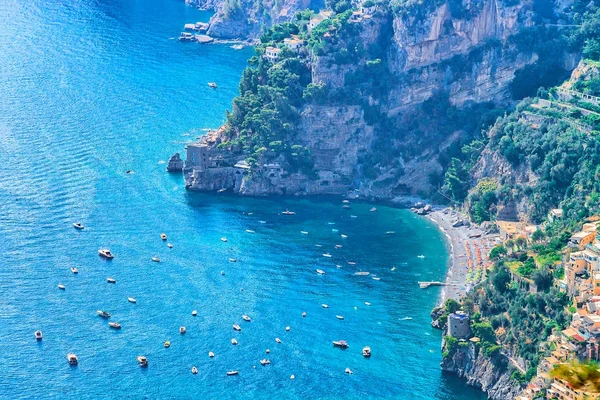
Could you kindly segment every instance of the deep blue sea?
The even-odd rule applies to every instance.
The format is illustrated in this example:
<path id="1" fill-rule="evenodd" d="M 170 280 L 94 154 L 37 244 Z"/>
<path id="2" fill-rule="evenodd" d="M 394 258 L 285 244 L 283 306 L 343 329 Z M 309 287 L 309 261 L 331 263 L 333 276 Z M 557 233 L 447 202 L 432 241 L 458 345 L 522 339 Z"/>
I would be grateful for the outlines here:
<path id="1" fill-rule="evenodd" d="M 183 44 L 175 40 L 185 22 L 206 21 L 210 15 L 185 6 L 182 0 L 1 0 L 0 5 L 0 349 L 0 399 L 111 398 L 136 399 L 238 398 L 277 399 L 483 399 L 479 392 L 440 372 L 440 332 L 430 329 L 428 313 L 438 300 L 439 290 L 419 290 L 417 280 L 444 279 L 448 256 L 441 234 L 431 224 L 407 211 L 378 206 L 378 212 L 369 212 L 370 204 L 352 204 L 351 210 L 342 210 L 340 198 L 304 199 L 251 199 L 185 192 L 182 176 L 166 174 L 164 161 L 207 128 L 217 128 L 237 91 L 239 77 L 252 50 L 235 51 L 226 45 Z M 115 332 L 95 313 L 102 308 L 124 327 Z M 109 247 L 117 257 L 107 262 L 96 255 L 99 247 Z M 70 368 L 65 357 L 71 351 L 79 356 L 79 366 Z M 137 366 L 136 355 L 147 355 L 150 365 L 146 370 Z M 350 346 L 347 350 L 332 347 L 332 340 L 346 339 Z M 360 351 L 366 344 L 372 348 L 372 358 L 364 359 Z M 353 275 L 359 270 L 372 272 L 382 279 Z M 41 328 L 44 339 L 36 343 L 33 332 Z M 71 225 L 81 221 L 87 228 L 78 232 Z M 295 216 L 279 215 L 286 207 L 296 212 Z M 262 367 L 258 361 L 267 356 L 273 364 Z M 206 86 L 209 80 L 219 83 L 216 91 Z M 167 233 L 170 250 L 158 235 Z M 226 377 L 228 370 L 239 370 L 239 376 Z M 242 332 L 232 330 L 234 322 L 242 325 Z M 187 326 L 187 334 L 179 335 L 179 326 Z M 241 321 L 242 314 L 250 315 L 252 322 Z M 191 366 L 199 368 L 199 375 L 191 375 Z M 106 277 L 116 278 L 117 284 L 106 283 Z M 135 296 L 137 305 L 126 301 Z"/>

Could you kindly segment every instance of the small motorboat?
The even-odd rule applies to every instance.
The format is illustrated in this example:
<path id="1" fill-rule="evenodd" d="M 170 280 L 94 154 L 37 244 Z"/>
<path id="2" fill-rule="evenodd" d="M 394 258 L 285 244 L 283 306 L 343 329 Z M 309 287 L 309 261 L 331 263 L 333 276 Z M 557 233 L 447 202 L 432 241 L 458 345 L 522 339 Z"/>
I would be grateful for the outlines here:
<path id="1" fill-rule="evenodd" d="M 379 281 L 382 279 L 379 277 L 372 277 L 373 280 Z"/>
<path id="2" fill-rule="evenodd" d="M 286 326 L 285 330 L 288 331 L 292 330 L 291 329 L 290 326 Z"/>
<path id="3" fill-rule="evenodd" d="M 198 374 L 198 370 L 194 365 L 191 370 L 192 374 Z"/>
<path id="4" fill-rule="evenodd" d="M 368 211 L 372 212 L 376 212 L 377 210 L 377 208 L 375 207 L 373 207 Z"/>
<path id="5" fill-rule="evenodd" d="M 77 356 L 73 353 L 68 353 L 67 356 L 68 363 L 71 365 L 78 365 L 78 360 Z"/>
<path id="6" fill-rule="evenodd" d="M 167 235 L 165 233 L 161 233 L 161 234 L 160 236 L 162 240 L 167 240 Z"/>
<path id="7" fill-rule="evenodd" d="M 293 380 L 295 379 L 295 375 L 291 374 L 293 375 L 290 375 L 290 379 Z"/>
<path id="8" fill-rule="evenodd" d="M 338 264 L 336 264 L 336 268 L 339 268 L 337 269 L 342 268 L 342 266 Z"/>
<path id="9" fill-rule="evenodd" d="M 227 238 L 226 237 L 222 237 L 219 239 L 223 242 L 227 242 Z"/>
<path id="10" fill-rule="evenodd" d="M 302 317 L 306 317 L 307 315 L 307 313 L 306 312 L 302 312 Z"/>
<path id="11" fill-rule="evenodd" d="M 360 276 L 366 276 L 370 275 L 370 272 L 362 271 L 358 271 L 360 272 L 355 272 L 355 274 L 353 275 Z"/>
<path id="12" fill-rule="evenodd" d="M 217 84 L 214 82 L 210 82 L 209 81 L 208 86 L 215 89 L 217 88 Z"/>
<path id="13" fill-rule="evenodd" d="M 368 302 L 363 303 L 368 306 L 371 306 L 371 304 L 372 303 Z"/>
<path id="14" fill-rule="evenodd" d="M 322 269 L 317 269 L 316 272 L 321 275 L 325 274 L 325 271 L 321 270 Z"/>
<path id="15" fill-rule="evenodd" d="M 164 347 L 167 348 L 169 348 L 171 344 L 171 342 L 169 341 L 165 341 L 164 343 Z"/>
<path id="16" fill-rule="evenodd" d="M 126 170 L 126 174 L 134 174 L 134 171 L 132 170 Z"/>
<path id="17" fill-rule="evenodd" d="M 353 372 L 350 368 L 346 368 L 345 371 L 345 373 L 349 374 L 353 374 Z"/>
<path id="18" fill-rule="evenodd" d="M 65 290 L 66 288 L 66 286 L 62 284 L 58 284 L 58 288 L 61 290 Z"/>
<path id="19" fill-rule="evenodd" d="M 78 269 L 74 267 L 73 267 L 70 269 L 73 274 L 78 274 Z"/>
<path id="20" fill-rule="evenodd" d="M 192 312 L 192 316 L 197 316 L 197 310 L 193 310 Z"/>
<path id="21" fill-rule="evenodd" d="M 238 343 L 238 341 L 234 338 L 232 339 L 231 340 L 231 344 L 233 345 L 237 345 Z"/>
<path id="22" fill-rule="evenodd" d="M 232 49 L 236 50 L 240 50 L 244 48 L 245 47 L 241 44 L 235 44 L 229 47 L 233 48 Z"/>
<path id="23" fill-rule="evenodd" d="M 73 226 L 75 229 L 82 230 L 84 229 L 84 225 L 78 222 L 74 223 L 73 222 Z"/>
<path id="24" fill-rule="evenodd" d="M 341 202 L 344 204 L 348 204 L 351 202 L 349 200 L 345 199 Z"/>
<path id="25" fill-rule="evenodd" d="M 279 338 L 275 338 L 276 343 L 277 343 L 281 344 L 282 342 Z"/>
<path id="26" fill-rule="evenodd" d="M 232 262 L 237 262 L 237 259 L 235 258 L 229 258 L 229 261 Z"/>
<path id="27" fill-rule="evenodd" d="M 260 360 L 260 364 L 264 366 L 270 364 L 271 364 L 270 360 L 265 358 L 265 359 Z"/>
<path id="28" fill-rule="evenodd" d="M 42 332 L 41 330 L 36 330 L 34 333 L 36 340 L 42 340 L 43 337 Z"/>
<path id="29" fill-rule="evenodd" d="M 185 334 L 186 332 L 186 330 L 185 326 L 181 326 L 179 329 L 180 334 Z"/>
<path id="30" fill-rule="evenodd" d="M 237 331 L 241 331 L 242 328 L 237 324 L 233 324 L 233 329 Z"/>
<path id="31" fill-rule="evenodd" d="M 220 275 L 224 276 L 226 274 L 224 273 L 226 272 L 222 271 L 221 270 Z"/>
<path id="32" fill-rule="evenodd" d="M 396 269 L 396 267 L 392 267 L 391 270 L 391 271 L 395 271 Z"/>
<path id="33" fill-rule="evenodd" d="M 116 280 L 114 278 L 110 277 L 108 277 L 107 280 L 108 283 L 116 283 Z"/>
<path id="34" fill-rule="evenodd" d="M 350 215 L 351 218 L 359 218 L 355 215 Z"/>
<path id="35" fill-rule="evenodd" d="M 128 297 L 128 301 L 131 303 L 137 303 L 137 300 L 136 299 L 132 297 Z"/>
<path id="36" fill-rule="evenodd" d="M 291 211 L 290 211 L 287 209 L 281 213 L 284 215 L 295 215 L 295 212 Z"/>
<path id="37" fill-rule="evenodd" d="M 357 262 L 350 261 L 346 262 L 350 265 L 355 265 L 356 263 Z"/>
<path id="38" fill-rule="evenodd" d="M 266 349 L 265 353 L 266 351 L 266 354 L 270 354 L 270 349 Z"/>
<path id="39" fill-rule="evenodd" d="M 211 351 L 210 350 L 208 354 L 209 358 L 211 358 L 215 357 L 215 354 Z"/>
<path id="40" fill-rule="evenodd" d="M 119 323 L 115 322 L 109 322 L 108 324 L 110 328 L 117 329 L 121 329 L 121 325 Z"/>
<path id="41" fill-rule="evenodd" d="M 322 304 L 322 308 L 326 308 L 326 309 L 330 307 L 326 304 Z"/>
<path id="42" fill-rule="evenodd" d="M 264 224 L 266 224 L 266 221 L 262 220 L 260 220 L 259 223 Z"/>
<path id="43" fill-rule="evenodd" d="M 159 263 L 161 261 L 160 258 L 156 257 L 152 257 L 152 261 L 155 262 Z"/>
<path id="44" fill-rule="evenodd" d="M 339 320 L 344 320 L 344 317 L 340 315 L 336 315 L 336 318 Z"/>
<path id="45" fill-rule="evenodd" d="M 344 238 L 348 238 L 348 236 L 344 234 L 341 234 L 341 237 Z"/>
<path id="46" fill-rule="evenodd" d="M 371 356 L 371 348 L 369 346 L 365 346 L 362 350 L 362 355 L 367 358 Z"/>
<path id="47" fill-rule="evenodd" d="M 141 355 L 137 357 L 137 360 L 140 367 L 147 367 L 148 365 L 148 361 L 146 357 Z"/>
<path id="48" fill-rule="evenodd" d="M 252 319 L 248 316 L 246 315 L 243 315 L 242 318 L 244 321 L 250 322 L 251 320 Z"/>
<path id="49" fill-rule="evenodd" d="M 387 230 L 386 235 L 391 235 L 395 234 L 395 231 L 388 231 Z"/>
<path id="50" fill-rule="evenodd" d="M 226 191 L 228 189 L 224 188 L 220 188 L 222 189 L 217 190 L 217 193 L 222 193 Z"/>
<path id="51" fill-rule="evenodd" d="M 352 208 L 348 205 L 346 204 L 341 207 L 344 209 L 348 209 Z"/>
<path id="52" fill-rule="evenodd" d="M 334 341 L 332 342 L 334 347 L 347 348 L 349 347 L 346 341 L 344 340 L 340 340 L 338 341 Z"/>
<path id="53" fill-rule="evenodd" d="M 307 235 L 310 233 L 306 231 L 301 231 L 301 234 Z"/>
<path id="54" fill-rule="evenodd" d="M 250 229 L 246 229 L 246 232 L 252 234 L 256 233 L 255 232 L 255 231 Z"/>
<path id="55" fill-rule="evenodd" d="M 324 253 L 323 256 L 329 258 L 330 258 L 333 256 L 329 253 Z"/>
<path id="56" fill-rule="evenodd" d="M 169 244 L 168 242 L 167 247 L 171 249 L 173 248 L 173 245 L 170 243 Z"/>
<path id="57" fill-rule="evenodd" d="M 107 312 L 102 310 L 98 310 L 97 313 L 98 316 L 102 316 L 101 317 L 106 319 L 111 317 L 111 314 Z"/>
<path id="58" fill-rule="evenodd" d="M 238 375 L 239 371 L 238 373 L 238 370 L 232 370 L 234 371 L 229 371 L 225 374 L 228 376 Z"/>
<path id="59" fill-rule="evenodd" d="M 114 256 L 109 249 L 99 249 L 98 252 L 100 256 L 106 259 L 113 259 L 114 257 Z"/>
<path id="60" fill-rule="evenodd" d="M 423 259 L 426 257 L 423 255 L 418 255 L 417 258 Z"/>
<path id="61" fill-rule="evenodd" d="M 343 247 L 342 245 L 335 245 L 335 248 L 338 249 L 339 249 Z"/>

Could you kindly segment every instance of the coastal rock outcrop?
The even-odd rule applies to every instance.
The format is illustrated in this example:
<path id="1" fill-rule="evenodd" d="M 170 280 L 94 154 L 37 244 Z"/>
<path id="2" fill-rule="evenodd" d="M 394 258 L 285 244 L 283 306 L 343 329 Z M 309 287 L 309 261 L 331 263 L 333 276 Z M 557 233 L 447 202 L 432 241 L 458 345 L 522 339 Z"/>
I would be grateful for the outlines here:
<path id="1" fill-rule="evenodd" d="M 442 361 L 441 367 L 443 371 L 454 374 L 466 381 L 468 385 L 478 388 L 485 392 L 490 400 L 502 400 L 513 399 L 519 394 L 521 389 L 520 385 L 510 379 L 510 375 L 508 371 L 508 365 L 509 361 L 507 357 L 500 353 L 491 357 L 486 357 L 476 344 L 470 343 L 466 346 L 460 346 L 453 355 L 447 357 Z"/>
<path id="2" fill-rule="evenodd" d="M 183 160 L 181 158 L 179 153 L 175 153 L 168 161 L 167 168 L 166 168 L 168 172 L 180 172 L 183 170 L 184 164 Z"/>

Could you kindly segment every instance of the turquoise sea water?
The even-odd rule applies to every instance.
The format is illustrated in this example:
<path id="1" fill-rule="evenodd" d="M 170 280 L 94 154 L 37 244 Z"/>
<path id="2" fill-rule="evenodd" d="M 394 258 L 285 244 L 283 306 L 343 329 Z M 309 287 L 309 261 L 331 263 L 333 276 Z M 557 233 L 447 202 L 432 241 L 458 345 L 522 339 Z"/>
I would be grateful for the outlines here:
<path id="1" fill-rule="evenodd" d="M 353 204 L 351 210 L 343 210 L 339 199 L 248 199 L 185 192 L 182 177 L 165 173 L 164 161 L 205 129 L 219 125 L 236 92 L 238 79 L 251 50 L 236 51 L 226 46 L 199 46 L 168 39 L 177 36 L 183 24 L 210 17 L 175 0 L 3 0 L 0 4 L 0 286 L 0 399 L 100 398 L 163 399 L 176 398 L 255 398 L 340 399 L 377 398 L 454 400 L 484 398 L 479 392 L 440 372 L 440 333 L 430 328 L 428 314 L 440 291 L 418 289 L 417 280 L 444 278 L 448 255 L 436 227 L 404 210 L 380 207 L 377 213 L 369 213 L 370 204 Z M 95 312 L 104 308 L 124 329 L 113 331 Z M 110 263 L 97 257 L 99 247 L 109 247 L 117 257 Z M 79 355 L 79 367 L 68 367 L 65 355 L 71 351 Z M 345 351 L 332 347 L 331 340 L 346 339 L 351 347 Z M 380 281 L 353 275 L 359 269 L 379 275 Z M 136 355 L 147 355 L 150 368 L 138 368 Z M 165 232 L 175 247 L 169 250 L 158 234 Z M 364 360 L 360 349 L 370 345 L 374 356 Z M 45 339 L 37 343 L 32 332 L 41 328 Z M 78 232 L 70 225 L 79 220 L 87 227 Z M 295 216 L 278 215 L 285 207 L 297 212 Z M 273 363 L 263 368 L 258 361 L 267 356 Z M 239 376 L 227 377 L 225 371 L 239 369 Z M 217 81 L 218 91 L 206 87 L 208 81 Z M 239 323 L 244 330 L 235 333 L 231 324 Z M 252 322 L 241 321 L 241 314 L 252 316 Z M 188 328 L 184 336 L 177 331 L 182 324 Z M 199 375 L 191 375 L 191 366 L 198 366 Z M 152 263 L 152 256 L 160 256 L 162 263 Z M 117 280 L 116 285 L 105 282 L 109 276 Z M 137 305 L 127 302 L 129 296 L 137 298 Z M 238 347 L 230 344 L 231 337 L 239 341 Z M 355 375 L 343 373 L 349 366 Z M 327 274 L 316 275 L 317 267 Z"/>

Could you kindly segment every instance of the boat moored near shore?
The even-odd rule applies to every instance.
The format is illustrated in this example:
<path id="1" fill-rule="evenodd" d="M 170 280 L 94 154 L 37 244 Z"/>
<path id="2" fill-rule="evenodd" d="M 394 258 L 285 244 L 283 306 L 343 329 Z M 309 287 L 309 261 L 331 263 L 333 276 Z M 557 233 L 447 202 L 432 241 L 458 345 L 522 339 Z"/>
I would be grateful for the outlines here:
<path id="1" fill-rule="evenodd" d="M 147 357 L 140 355 L 141 356 L 137 356 L 137 361 L 139 366 L 142 367 L 147 367 L 148 365 L 148 361 Z"/>
<path id="2" fill-rule="evenodd" d="M 34 333 L 35 338 L 39 341 L 42 340 L 43 337 L 42 332 L 41 330 L 36 330 Z"/>
<path id="3" fill-rule="evenodd" d="M 73 366 L 79 365 L 78 364 L 78 360 L 77 356 L 73 353 L 68 353 L 67 356 L 68 363 Z"/>
<path id="4" fill-rule="evenodd" d="M 82 230 L 84 229 L 84 225 L 78 222 L 74 223 L 73 222 L 73 226 L 75 229 Z"/>
<path id="5" fill-rule="evenodd" d="M 106 259 L 113 259 L 114 257 L 113 253 L 108 249 L 99 249 L 98 252 L 98 254 L 102 257 Z"/>

